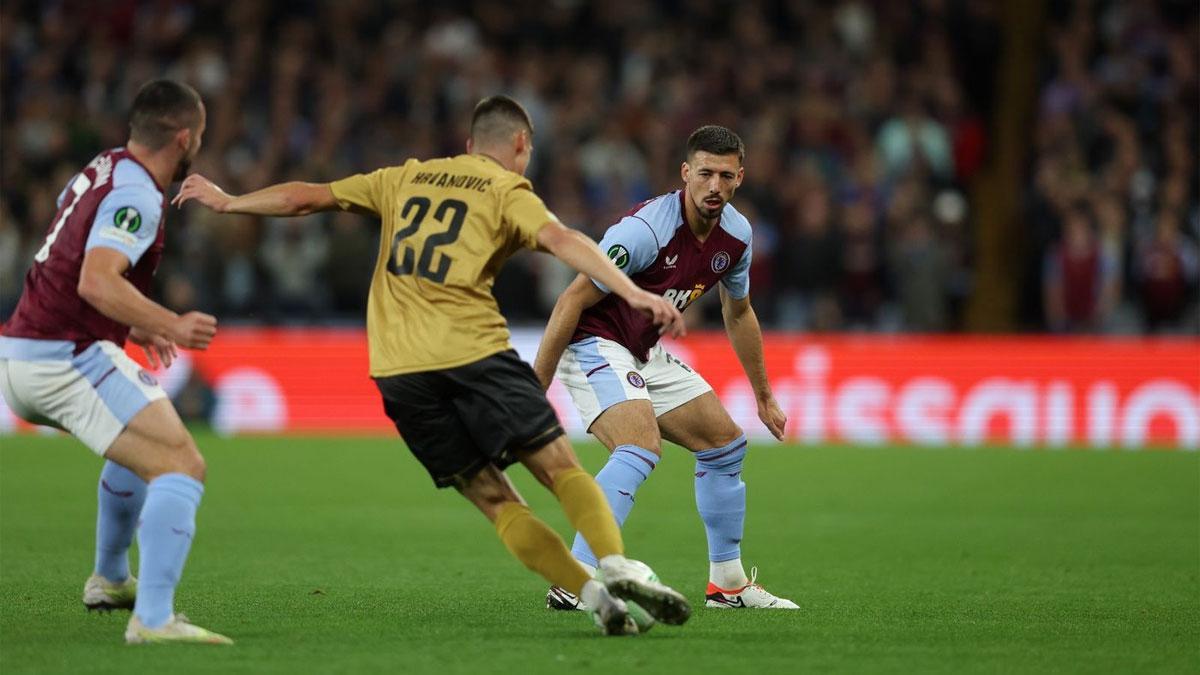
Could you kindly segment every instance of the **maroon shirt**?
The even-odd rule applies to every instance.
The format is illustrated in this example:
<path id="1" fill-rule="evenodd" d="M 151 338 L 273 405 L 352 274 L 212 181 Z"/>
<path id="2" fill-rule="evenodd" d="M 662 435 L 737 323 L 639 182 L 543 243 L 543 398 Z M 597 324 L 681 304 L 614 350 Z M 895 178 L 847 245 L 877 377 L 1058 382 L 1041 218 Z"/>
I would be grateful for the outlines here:
<path id="1" fill-rule="evenodd" d="M 676 191 L 640 204 L 606 232 L 600 246 L 640 289 L 663 296 L 682 310 L 721 282 L 734 299 L 748 296 L 751 256 L 751 228 L 749 222 L 730 203 L 725 206 L 720 220 L 703 243 L 699 241 L 687 223 L 683 205 L 684 191 Z M 658 342 L 659 334 L 652 321 L 612 294 L 582 312 L 572 343 L 593 336 L 601 337 L 620 343 L 641 361 L 647 360 L 651 348 Z"/>
<path id="2" fill-rule="evenodd" d="M 130 328 L 105 316 L 80 297 L 77 291 L 82 263 L 87 250 L 98 246 L 112 248 L 124 252 L 133 264 L 123 275 L 142 293 L 147 294 L 161 258 L 164 241 L 164 229 L 160 224 L 167 200 L 146 168 L 124 148 L 116 148 L 100 154 L 72 179 L 60 198 L 59 209 L 49 228 L 47 238 L 25 278 L 23 293 L 13 314 L 0 331 L 8 337 L 75 342 L 77 354 L 94 342 L 104 340 L 123 346 Z"/>

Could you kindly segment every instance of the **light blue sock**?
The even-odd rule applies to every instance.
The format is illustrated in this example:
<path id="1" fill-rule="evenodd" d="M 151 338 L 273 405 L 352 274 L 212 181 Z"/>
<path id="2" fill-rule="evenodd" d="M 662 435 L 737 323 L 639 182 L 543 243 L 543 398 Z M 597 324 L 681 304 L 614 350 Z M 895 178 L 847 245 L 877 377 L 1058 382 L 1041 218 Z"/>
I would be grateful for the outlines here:
<path id="1" fill-rule="evenodd" d="M 106 461 L 101 473 L 98 485 L 98 510 L 96 532 L 95 573 L 111 581 L 123 581 L 130 576 L 128 552 L 137 528 L 137 523 L 146 495 L 147 484 L 131 471 L 111 461 Z"/>
<path id="2" fill-rule="evenodd" d="M 152 628 L 162 627 L 173 614 L 173 596 L 189 552 L 195 530 L 195 514 L 204 490 L 203 484 L 185 474 L 173 473 L 160 476 L 149 483 L 139 531 L 140 563 L 141 574 L 135 606 L 135 613 L 143 625 Z"/>
<path id="3" fill-rule="evenodd" d="M 613 512 L 619 527 L 623 525 L 634 505 L 634 496 L 639 487 L 646 479 L 657 464 L 659 457 L 649 450 L 633 445 L 620 445 L 614 449 L 607 464 L 595 477 L 605 496 Z M 572 546 L 572 554 L 579 561 L 594 567 L 598 567 L 598 561 L 583 537 L 577 533 Z"/>
<path id="4" fill-rule="evenodd" d="M 747 441 L 744 433 L 727 446 L 696 452 L 695 494 L 697 507 L 705 526 L 708 542 L 710 562 L 721 562 L 740 558 L 740 544 L 743 534 L 746 506 L 745 485 L 741 478 L 743 460 L 746 454 Z"/>

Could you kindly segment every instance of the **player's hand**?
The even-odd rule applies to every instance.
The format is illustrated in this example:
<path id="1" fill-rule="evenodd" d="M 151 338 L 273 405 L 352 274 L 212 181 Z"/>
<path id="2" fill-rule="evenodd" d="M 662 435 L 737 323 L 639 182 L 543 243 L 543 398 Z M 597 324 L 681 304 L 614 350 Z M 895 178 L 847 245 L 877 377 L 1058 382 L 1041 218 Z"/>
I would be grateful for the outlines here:
<path id="1" fill-rule="evenodd" d="M 757 405 L 759 418 L 777 440 L 784 441 L 784 428 L 787 421 L 787 418 L 773 396 L 768 394 L 766 397 L 758 400 Z"/>
<path id="2" fill-rule="evenodd" d="M 179 317 L 172 329 L 170 338 L 179 345 L 189 349 L 200 350 L 206 349 L 211 342 L 217 331 L 217 318 L 201 312 L 192 311 Z"/>
<path id="3" fill-rule="evenodd" d="M 142 347 L 150 366 L 154 369 L 169 368 L 177 356 L 177 349 L 175 343 L 167 337 L 148 332 L 136 327 L 132 327 L 129 334 L 129 340 Z"/>
<path id="4" fill-rule="evenodd" d="M 172 201 L 173 205 L 180 207 L 189 200 L 195 200 L 207 207 L 219 213 L 225 212 L 229 203 L 233 198 L 218 186 L 200 174 L 191 174 L 186 177 L 181 186 L 180 191 Z"/>
<path id="5" fill-rule="evenodd" d="M 635 294 L 627 299 L 628 304 L 636 310 L 651 318 L 654 324 L 659 330 L 659 335 L 668 335 L 674 338 L 685 336 L 686 332 L 682 315 L 678 309 L 663 297 L 644 291 L 640 290 Z"/>

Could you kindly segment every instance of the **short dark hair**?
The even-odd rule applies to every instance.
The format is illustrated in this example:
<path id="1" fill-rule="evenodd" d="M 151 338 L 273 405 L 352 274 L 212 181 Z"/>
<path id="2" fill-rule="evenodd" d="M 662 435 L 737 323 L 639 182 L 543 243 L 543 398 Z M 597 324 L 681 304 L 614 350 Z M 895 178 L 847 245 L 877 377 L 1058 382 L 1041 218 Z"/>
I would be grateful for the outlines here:
<path id="1" fill-rule="evenodd" d="M 744 162 L 745 150 L 744 143 L 738 135 L 726 127 L 715 125 L 706 125 L 695 130 L 689 137 L 687 143 L 687 157 L 689 161 L 696 152 L 702 151 L 717 155 L 725 155 L 736 154 L 740 163 Z"/>
<path id="2" fill-rule="evenodd" d="M 160 79 L 148 82 L 141 87 L 135 97 L 130 114 L 130 136 L 132 140 L 156 150 L 166 145 L 179 129 L 196 129 L 200 122 L 201 97 L 193 88 L 185 84 L 170 79 Z"/>
<path id="3" fill-rule="evenodd" d="M 514 133 L 525 130 L 532 136 L 533 126 L 530 116 L 523 106 L 509 96 L 495 95 L 483 99 L 475 106 L 472 117 L 470 135 L 476 143 L 483 142 L 507 140 Z"/>

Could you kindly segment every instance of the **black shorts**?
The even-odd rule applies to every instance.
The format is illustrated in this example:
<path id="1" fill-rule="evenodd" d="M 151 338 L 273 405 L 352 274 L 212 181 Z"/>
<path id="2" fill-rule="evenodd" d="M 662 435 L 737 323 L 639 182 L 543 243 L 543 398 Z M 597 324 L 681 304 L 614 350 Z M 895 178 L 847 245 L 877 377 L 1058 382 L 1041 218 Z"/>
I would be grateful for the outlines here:
<path id="1" fill-rule="evenodd" d="M 516 453 L 539 449 L 565 433 L 531 367 L 517 356 L 515 351 L 509 350 L 460 367 L 382 377 L 374 379 L 382 395 L 385 411 L 416 457 L 428 471 L 438 487 L 463 486 L 489 463 L 502 469 L 517 461 Z"/>

